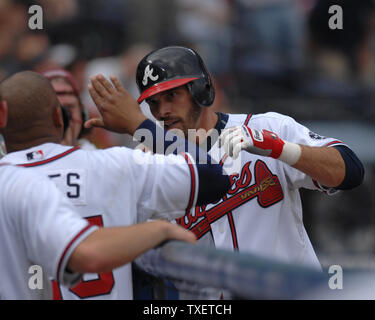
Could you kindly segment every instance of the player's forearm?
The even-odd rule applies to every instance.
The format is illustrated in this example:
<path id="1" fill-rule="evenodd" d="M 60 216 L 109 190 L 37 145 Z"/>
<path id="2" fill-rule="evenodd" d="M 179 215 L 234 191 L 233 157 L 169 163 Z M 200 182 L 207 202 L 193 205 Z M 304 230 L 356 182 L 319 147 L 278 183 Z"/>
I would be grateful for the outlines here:
<path id="1" fill-rule="evenodd" d="M 192 243 L 196 240 L 192 233 L 169 223 L 164 221 L 155 221 L 124 227 L 102 228 L 94 232 L 79 244 L 72 254 L 68 264 L 68 269 L 81 273 L 95 273 L 106 272 L 132 261 L 141 254 L 167 240 L 172 239 L 190 242 Z"/>
<path id="2" fill-rule="evenodd" d="M 337 187 L 342 183 L 345 177 L 345 163 L 339 151 L 334 148 L 326 147 L 312 147 L 301 145 L 301 154 L 299 159 L 293 167 L 303 172 L 324 186 L 329 187 Z"/>
<path id="3" fill-rule="evenodd" d="M 237 158 L 241 150 L 245 150 L 251 153 L 274 158 L 287 164 L 303 172 L 319 183 L 323 187 L 335 188 L 342 190 L 352 189 L 358 186 L 362 183 L 364 175 L 364 169 L 361 162 L 351 149 L 343 145 L 337 145 L 333 147 L 312 147 L 298 144 L 281 139 L 273 132 L 266 130 L 261 131 L 245 126 L 238 126 L 224 130 L 219 139 L 219 145 L 223 147 L 230 156 Z"/>

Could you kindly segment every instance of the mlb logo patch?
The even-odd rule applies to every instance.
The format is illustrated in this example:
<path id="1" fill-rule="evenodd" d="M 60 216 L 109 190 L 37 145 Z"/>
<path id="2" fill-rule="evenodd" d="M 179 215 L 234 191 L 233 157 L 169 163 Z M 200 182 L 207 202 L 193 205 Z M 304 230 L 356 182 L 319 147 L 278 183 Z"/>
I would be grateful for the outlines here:
<path id="1" fill-rule="evenodd" d="M 327 138 L 325 137 L 320 135 L 314 132 L 310 131 L 309 134 L 310 138 L 316 140 L 322 140 Z"/>
<path id="2" fill-rule="evenodd" d="M 42 160 L 44 157 L 43 151 L 42 150 L 38 150 L 38 151 L 31 152 L 26 154 L 27 159 L 28 161 L 35 160 Z"/>

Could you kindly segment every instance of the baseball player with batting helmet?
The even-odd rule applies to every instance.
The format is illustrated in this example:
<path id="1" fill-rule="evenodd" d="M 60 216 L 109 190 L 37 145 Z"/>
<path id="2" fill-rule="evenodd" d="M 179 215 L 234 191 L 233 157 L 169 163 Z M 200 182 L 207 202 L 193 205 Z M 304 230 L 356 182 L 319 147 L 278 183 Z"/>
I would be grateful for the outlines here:
<path id="1" fill-rule="evenodd" d="M 229 177 L 223 173 L 220 166 L 207 160 L 205 164 L 195 163 L 193 156 L 186 153 L 175 155 L 153 155 L 137 150 L 119 147 L 102 150 L 87 151 L 74 147 L 60 145 L 63 129 L 60 104 L 50 83 L 46 78 L 34 72 L 27 71 L 18 73 L 5 80 L 0 87 L 0 93 L 3 99 L 0 103 L 9 109 L 8 126 L 0 129 L 4 137 L 8 153 L 1 161 L 33 169 L 52 179 L 63 193 L 75 206 L 77 212 L 94 225 L 107 227 L 130 225 L 150 219 L 173 219 L 183 216 L 188 208 L 216 201 L 226 193 L 230 186 Z M 131 266 L 128 264 L 117 269 L 100 274 L 87 274 L 76 287 L 69 289 L 55 285 L 55 298 L 76 299 L 131 299 L 133 295 L 132 291 Z M 106 107 L 107 100 L 122 101 L 122 108 L 117 108 L 115 117 L 108 117 L 104 112 L 103 119 L 105 127 L 121 133 L 131 133 L 148 121 L 140 110 L 138 104 L 120 85 L 117 78 L 113 85 L 103 81 L 102 76 L 93 79 L 89 90 L 98 105 Z"/>
<path id="2" fill-rule="evenodd" d="M 140 94 L 138 102 L 147 101 L 156 120 L 163 121 L 166 129 L 181 130 L 188 138 L 190 129 L 203 129 L 208 133 L 204 145 L 209 149 L 209 154 L 223 165 L 232 160 L 235 171 L 230 172 L 231 188 L 219 202 L 193 208 L 182 218 L 177 220 L 180 225 L 194 232 L 201 243 L 242 252 L 249 252 L 291 263 L 305 265 L 320 269 L 320 265 L 303 224 L 302 211 L 299 188 L 317 190 L 330 194 L 340 190 L 345 190 L 354 188 L 363 182 L 364 169 L 359 159 L 345 143 L 338 139 L 318 135 L 288 116 L 273 112 L 261 114 L 226 114 L 213 112 L 209 107 L 215 100 L 215 91 L 211 77 L 201 57 L 193 49 L 176 46 L 169 46 L 152 52 L 145 56 L 138 65 L 136 79 Z M 216 132 L 217 140 L 211 132 Z"/>

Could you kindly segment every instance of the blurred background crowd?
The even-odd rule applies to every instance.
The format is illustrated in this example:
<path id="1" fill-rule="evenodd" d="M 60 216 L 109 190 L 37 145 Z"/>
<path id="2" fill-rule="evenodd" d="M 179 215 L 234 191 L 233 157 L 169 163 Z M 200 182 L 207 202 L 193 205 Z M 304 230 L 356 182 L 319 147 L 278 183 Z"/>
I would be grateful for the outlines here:
<path id="1" fill-rule="evenodd" d="M 286 114 L 307 125 L 316 132 L 344 140 L 354 149 L 366 166 L 365 183 L 358 189 L 331 197 L 315 192 L 302 192 L 306 226 L 323 264 L 341 263 L 345 265 L 354 261 L 375 267 L 372 257 L 375 251 L 375 132 L 375 0 L 154 0 L 0 0 L 0 81 L 16 72 L 27 69 L 41 72 L 53 68 L 61 67 L 70 71 L 76 79 L 83 103 L 93 116 L 96 111 L 87 90 L 89 76 L 99 73 L 117 75 L 130 93 L 137 99 L 138 93 L 135 82 L 135 73 L 138 62 L 148 51 L 168 45 L 185 45 L 196 49 L 204 59 L 215 80 L 217 95 L 214 107 L 217 111 L 239 113 L 257 113 L 274 111 Z M 99 148 L 130 143 L 129 139 L 94 129 L 90 140 Z M 343 30 L 332 30 L 328 28 L 329 6 L 339 4 L 343 9 Z M 28 29 L 29 6 L 39 4 L 43 10 L 43 30 Z M 365 261 L 352 258 L 358 255 L 370 257 Z M 148 114 L 147 105 L 141 107 Z"/>

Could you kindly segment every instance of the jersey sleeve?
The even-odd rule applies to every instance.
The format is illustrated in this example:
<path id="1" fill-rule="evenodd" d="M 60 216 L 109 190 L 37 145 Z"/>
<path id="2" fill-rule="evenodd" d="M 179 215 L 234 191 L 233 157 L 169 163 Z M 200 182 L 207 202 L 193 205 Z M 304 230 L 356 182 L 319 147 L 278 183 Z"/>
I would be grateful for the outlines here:
<path id="1" fill-rule="evenodd" d="M 69 202 L 58 190 L 53 183 L 43 176 L 35 175 L 26 170 L 12 188 L 19 191 L 10 193 L 9 203 L 15 204 L 17 206 L 11 210 L 15 213 L 12 217 L 17 229 L 24 240 L 28 259 L 33 263 L 42 266 L 44 272 L 66 286 L 71 286 L 80 278 L 80 274 L 67 272 L 66 267 L 71 254 L 79 243 L 92 232 L 97 228 L 90 225 L 75 212 L 72 206 Z"/>
<path id="2" fill-rule="evenodd" d="M 154 122 L 148 119 L 143 122 L 138 128 L 135 136 L 138 141 L 144 144 L 154 153 L 167 155 L 174 154 L 189 153 L 189 157 L 196 162 L 196 167 L 200 183 L 196 204 L 201 205 L 216 202 L 224 196 L 230 187 L 230 181 L 229 177 L 220 165 L 206 152 L 207 148 L 202 148 L 196 144 L 176 134 L 173 130 L 168 131 L 160 127 Z"/>
<path id="3" fill-rule="evenodd" d="M 199 187 L 199 182 L 197 170 L 195 163 L 191 156 L 187 152 L 180 155 L 170 155 L 166 156 L 157 154 L 146 153 L 136 150 L 134 156 L 137 160 L 131 163 L 133 173 L 136 173 L 138 201 L 138 221 L 144 221 L 148 219 L 164 219 L 171 220 L 183 216 L 186 211 L 196 205 Z"/>
<path id="4" fill-rule="evenodd" d="M 326 137 L 312 131 L 303 125 L 297 122 L 291 117 L 284 116 L 280 123 L 280 129 L 279 136 L 284 140 L 295 143 L 312 147 L 332 147 L 342 145 L 346 145 L 341 140 L 330 137 Z M 304 173 L 290 166 L 283 164 L 284 165 L 289 184 L 293 188 L 301 188 L 301 187 L 313 190 L 317 190 L 325 192 L 329 194 L 337 192 L 337 190 L 333 188 L 327 188 L 323 186 Z"/>
<path id="5" fill-rule="evenodd" d="M 101 197 L 109 198 L 109 205 L 119 205 L 123 202 L 129 209 L 126 215 L 131 215 L 134 222 L 141 222 L 151 219 L 162 219 L 171 220 L 184 215 L 186 210 L 196 204 L 197 200 L 199 183 L 196 165 L 189 154 L 168 156 L 135 150 L 124 147 L 115 147 L 93 152 L 88 165 L 98 171 L 98 183 L 103 182 L 101 189 L 105 194 L 100 193 Z M 119 207 L 120 212 L 124 207 Z"/>

